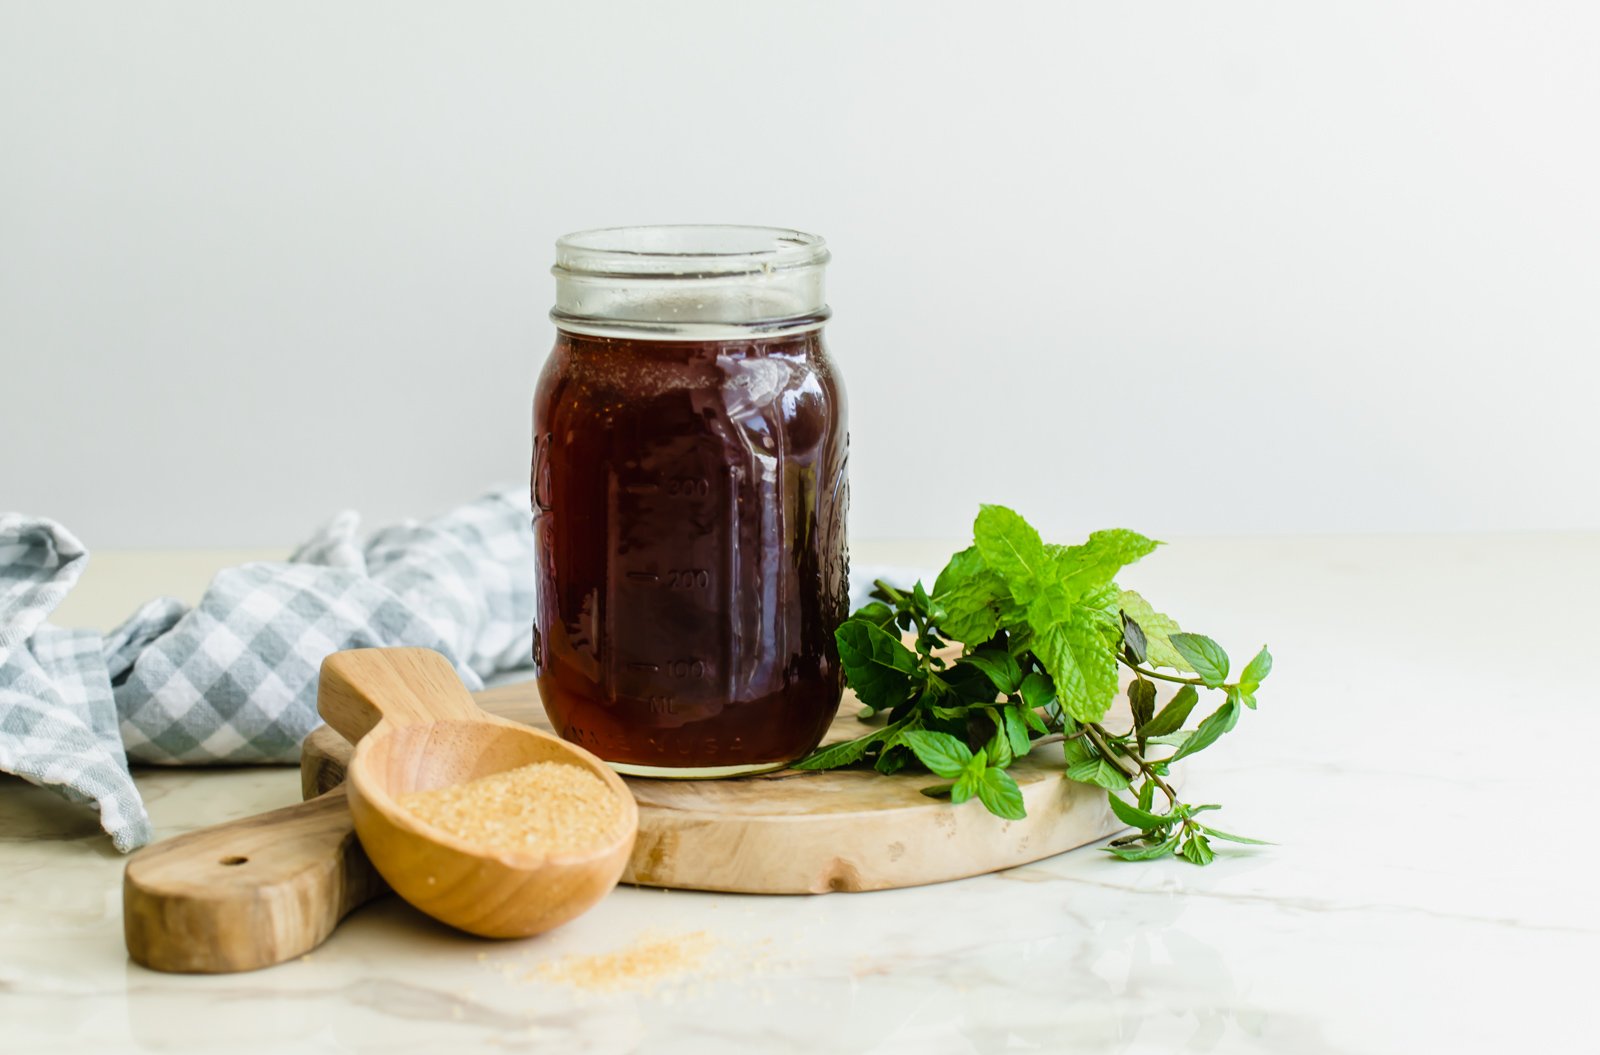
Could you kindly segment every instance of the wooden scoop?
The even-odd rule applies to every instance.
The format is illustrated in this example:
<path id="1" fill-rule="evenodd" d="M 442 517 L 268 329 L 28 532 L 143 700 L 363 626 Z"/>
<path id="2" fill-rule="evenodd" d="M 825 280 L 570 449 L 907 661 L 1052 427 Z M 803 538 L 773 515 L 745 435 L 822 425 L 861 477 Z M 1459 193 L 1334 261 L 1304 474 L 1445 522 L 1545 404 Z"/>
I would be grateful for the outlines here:
<path id="1" fill-rule="evenodd" d="M 318 707 L 327 723 L 357 745 L 347 771 L 346 791 L 357 834 L 371 863 L 395 891 L 421 911 L 459 929 L 488 937 L 523 937 L 543 932 L 581 915 L 614 887 L 628 861 L 637 832 L 638 816 L 634 797 L 618 776 L 592 754 L 552 735 L 489 714 L 479 708 L 442 655 L 424 648 L 350 650 L 331 654 L 322 665 Z M 623 804 L 623 820 L 613 841 L 592 851 L 563 854 L 515 853 L 486 848 L 422 823 L 396 802 L 398 796 L 462 783 L 536 762 L 555 762 L 576 765 L 596 775 Z"/>
<path id="2" fill-rule="evenodd" d="M 156 970 L 186 973 L 220 973 L 260 969 L 306 953 L 326 939 L 347 913 L 387 890 L 359 848 L 343 785 L 305 802 L 177 836 L 134 853 L 125 868 L 123 889 L 125 941 L 133 961 Z"/>

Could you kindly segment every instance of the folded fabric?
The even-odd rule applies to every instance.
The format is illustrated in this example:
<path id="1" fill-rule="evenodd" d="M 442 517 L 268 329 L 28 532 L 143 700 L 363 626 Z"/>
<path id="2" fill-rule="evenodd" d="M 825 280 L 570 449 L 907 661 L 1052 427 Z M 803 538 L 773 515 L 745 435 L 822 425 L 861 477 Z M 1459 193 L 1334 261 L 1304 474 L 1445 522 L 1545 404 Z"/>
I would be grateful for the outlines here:
<path id="1" fill-rule="evenodd" d="M 0 516 L 0 770 L 54 789 L 72 801 L 98 804 L 102 825 L 124 853 L 150 840 L 150 822 L 130 774 L 122 746 L 110 682 L 106 676 L 100 635 L 92 631 L 60 629 L 44 622 L 80 576 L 88 556 L 81 544 L 57 523 L 5 513 Z"/>
<path id="2" fill-rule="evenodd" d="M 499 670 L 530 665 L 533 614 L 533 545 L 526 491 L 495 494 L 426 523 L 409 523 L 383 529 L 361 547 L 356 538 L 358 517 L 344 513 L 284 562 L 253 563 L 219 572 L 196 607 L 165 627 L 169 612 L 142 610 L 116 634 L 147 641 L 126 669 L 111 669 L 122 738 L 131 761 L 154 764 L 294 762 L 305 735 L 320 722 L 315 709 L 316 684 L 322 659 L 337 649 L 405 645 L 433 648 L 450 659 L 469 689 L 482 689 L 482 678 Z"/>
<path id="3" fill-rule="evenodd" d="M 150 839 L 150 825 L 128 771 L 128 760 L 151 764 L 205 764 L 296 761 L 303 738 L 319 722 L 314 703 L 321 659 L 340 648 L 410 645 L 434 648 L 449 658 L 470 689 L 495 672 L 530 665 L 533 613 L 533 542 L 525 490 L 495 493 L 428 522 L 390 526 L 360 545 L 355 514 L 345 512 L 284 562 L 259 562 L 221 571 L 192 611 L 173 599 L 152 600 L 109 636 L 50 627 L 44 621 L 76 581 L 88 554 L 70 533 L 51 521 L 8 514 L 0 518 L 0 768 L 77 800 L 95 802 L 118 850 L 131 850 Z"/>

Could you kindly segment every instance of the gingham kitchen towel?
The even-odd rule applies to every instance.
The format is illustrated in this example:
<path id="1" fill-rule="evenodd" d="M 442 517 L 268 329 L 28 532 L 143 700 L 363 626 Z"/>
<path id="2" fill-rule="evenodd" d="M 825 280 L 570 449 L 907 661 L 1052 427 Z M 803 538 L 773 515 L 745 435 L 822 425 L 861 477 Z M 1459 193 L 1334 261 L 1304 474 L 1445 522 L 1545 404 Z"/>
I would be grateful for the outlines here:
<path id="1" fill-rule="evenodd" d="M 100 807 L 102 824 L 124 852 L 149 840 L 150 828 L 126 763 L 187 764 L 296 761 L 303 737 L 318 723 L 314 700 L 320 662 L 331 651 L 355 647 L 410 645 L 434 648 L 450 659 L 469 688 L 482 688 L 482 677 L 531 663 L 533 544 L 526 490 L 495 493 L 426 523 L 407 523 L 382 530 L 361 546 L 354 513 L 343 514 L 285 561 L 250 564 L 220 572 L 193 610 L 167 598 L 148 603 L 109 637 L 51 627 L 44 621 L 77 579 L 87 555 L 76 539 L 54 522 L 8 514 L 0 519 L 0 768 Z"/>
<path id="2" fill-rule="evenodd" d="M 4 513 L 0 518 L 0 769 L 56 790 L 73 801 L 98 804 L 103 825 L 119 850 L 128 851 L 150 840 L 150 823 L 131 777 L 123 751 L 110 681 L 107 677 L 99 633 L 53 627 L 44 622 L 81 574 L 88 554 L 68 531 L 51 521 Z"/>

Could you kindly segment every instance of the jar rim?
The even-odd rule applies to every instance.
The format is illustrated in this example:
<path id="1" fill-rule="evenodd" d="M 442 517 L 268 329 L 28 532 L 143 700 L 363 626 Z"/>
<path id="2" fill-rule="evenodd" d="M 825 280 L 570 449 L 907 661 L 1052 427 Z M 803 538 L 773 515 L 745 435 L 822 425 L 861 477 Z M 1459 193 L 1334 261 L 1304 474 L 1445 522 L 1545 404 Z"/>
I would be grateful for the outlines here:
<path id="1" fill-rule="evenodd" d="M 556 243 L 556 261 L 551 271 L 558 277 L 595 277 L 641 279 L 687 279 L 771 273 L 775 271 L 824 266 L 831 257 L 823 237 L 788 228 L 723 224 L 673 224 L 624 226 L 583 230 L 562 236 Z"/>

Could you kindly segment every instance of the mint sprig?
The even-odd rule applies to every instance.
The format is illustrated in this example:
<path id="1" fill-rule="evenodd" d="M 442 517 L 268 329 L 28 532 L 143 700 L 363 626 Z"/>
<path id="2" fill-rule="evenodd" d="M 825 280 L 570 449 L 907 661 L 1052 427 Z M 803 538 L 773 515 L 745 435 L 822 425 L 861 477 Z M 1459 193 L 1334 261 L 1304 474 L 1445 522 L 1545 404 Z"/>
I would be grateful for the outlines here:
<path id="1" fill-rule="evenodd" d="M 884 774 L 915 766 L 950 782 L 923 789 L 958 804 L 976 797 L 993 815 L 1012 820 L 1025 816 L 1025 800 L 1007 768 L 1043 743 L 1061 742 L 1066 777 L 1105 788 L 1113 813 L 1137 833 L 1114 840 L 1106 849 L 1123 860 L 1146 860 L 1175 855 L 1202 866 L 1215 858 L 1211 840 L 1259 843 L 1209 827 L 1195 818 L 1219 806 L 1183 804 L 1167 781 L 1172 763 L 1199 752 L 1233 729 L 1244 708 L 1255 709 L 1257 692 L 1273 667 L 1270 653 L 1263 647 L 1231 683 L 1229 654 L 1210 637 L 1185 631 L 1136 592 L 1122 590 L 1113 579 L 1125 566 L 1153 552 L 1160 543 L 1125 529 L 1096 532 L 1078 546 L 1048 545 L 1025 519 L 1006 507 L 985 505 L 974 523 L 974 545 L 952 556 L 930 591 L 920 582 L 905 590 L 877 581 L 871 601 L 838 628 L 835 635 L 847 680 L 864 706 L 863 721 L 887 720 L 856 739 L 822 748 L 797 764 L 800 769 L 824 769 L 869 764 Z M 1132 673 L 1126 692 L 1133 721 L 1115 731 L 1104 722 L 1120 688 L 1119 667 Z M 1184 728 L 1204 692 L 1221 693 L 1222 700 L 1192 731 Z M 1181 686 L 1165 706 L 1156 707 L 1156 681 Z"/>

